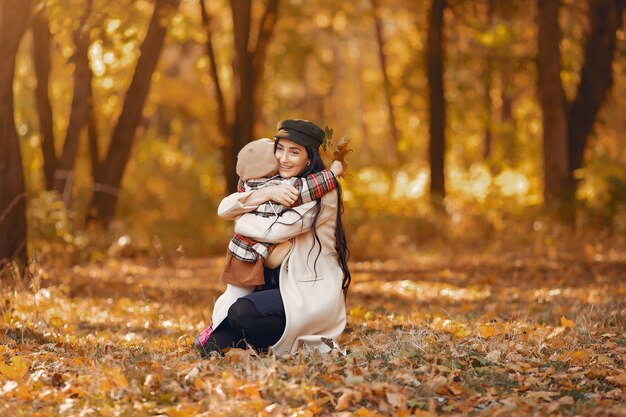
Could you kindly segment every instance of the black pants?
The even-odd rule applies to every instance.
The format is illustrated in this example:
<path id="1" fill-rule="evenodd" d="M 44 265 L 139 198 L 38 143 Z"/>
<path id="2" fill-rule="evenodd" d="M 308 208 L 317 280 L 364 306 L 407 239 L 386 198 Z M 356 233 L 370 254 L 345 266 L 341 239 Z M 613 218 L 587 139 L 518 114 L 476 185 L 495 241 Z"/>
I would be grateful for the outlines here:
<path id="1" fill-rule="evenodd" d="M 267 351 L 268 347 L 278 341 L 284 332 L 285 326 L 285 318 L 280 315 L 272 315 L 262 316 L 251 301 L 244 298 L 239 299 L 229 308 L 227 318 L 214 330 L 205 346 L 206 353 L 214 351 L 221 352 L 225 349 L 230 347 L 245 348 L 248 344 L 260 351 Z"/>
<path id="2" fill-rule="evenodd" d="M 278 301 L 281 308 L 265 308 L 262 314 L 253 302 L 245 298 L 238 299 L 228 310 L 227 317 L 213 332 L 205 345 L 205 354 L 214 351 L 221 352 L 226 348 L 232 347 L 243 348 L 249 345 L 258 350 L 265 351 L 279 340 L 285 330 L 285 317 L 282 301 L 278 295 Z M 279 268 L 273 269 L 264 268 L 265 284 L 257 290 L 277 290 L 279 281 Z"/>

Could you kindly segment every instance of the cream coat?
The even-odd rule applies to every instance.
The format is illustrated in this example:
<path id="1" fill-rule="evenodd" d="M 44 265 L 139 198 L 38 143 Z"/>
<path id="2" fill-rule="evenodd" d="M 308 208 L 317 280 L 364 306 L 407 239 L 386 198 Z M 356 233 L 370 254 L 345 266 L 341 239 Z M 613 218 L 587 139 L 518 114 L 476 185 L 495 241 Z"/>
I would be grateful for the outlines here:
<path id="1" fill-rule="evenodd" d="M 311 228 L 314 215 L 315 202 L 304 204 L 282 214 L 278 223 L 276 217 L 265 218 L 251 213 L 257 206 L 247 206 L 242 203 L 252 192 L 235 193 L 223 199 L 218 209 L 218 215 L 226 219 L 236 219 L 235 232 L 259 241 L 277 243 L 292 239 L 293 247 L 282 264 L 280 272 L 280 288 L 286 312 L 286 328 L 281 338 L 272 348 L 276 354 L 295 353 L 302 344 L 324 351 L 332 349 L 321 338 L 326 338 L 335 341 L 343 332 L 346 322 L 345 304 L 341 287 L 343 275 L 335 248 L 335 236 L 338 196 L 335 190 L 322 197 L 320 211 L 316 226 L 319 239 L 321 243 L 321 254 L 315 263 L 320 245 L 316 243 Z M 215 329 L 226 317 L 228 309 L 236 299 L 248 293 L 252 290 L 228 285 L 226 290 L 216 301 L 213 312 L 213 325 Z"/>

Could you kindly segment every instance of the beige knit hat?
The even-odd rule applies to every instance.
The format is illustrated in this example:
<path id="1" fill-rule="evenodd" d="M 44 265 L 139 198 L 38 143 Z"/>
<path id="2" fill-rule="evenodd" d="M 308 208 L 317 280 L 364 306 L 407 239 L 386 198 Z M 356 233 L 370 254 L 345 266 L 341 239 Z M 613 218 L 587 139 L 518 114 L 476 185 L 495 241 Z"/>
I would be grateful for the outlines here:
<path id="1" fill-rule="evenodd" d="M 247 181 L 251 179 L 267 177 L 274 175 L 278 172 L 278 162 L 274 155 L 274 141 L 268 138 L 261 138 L 245 145 L 240 151 L 237 158 L 236 172 L 242 181 Z"/>

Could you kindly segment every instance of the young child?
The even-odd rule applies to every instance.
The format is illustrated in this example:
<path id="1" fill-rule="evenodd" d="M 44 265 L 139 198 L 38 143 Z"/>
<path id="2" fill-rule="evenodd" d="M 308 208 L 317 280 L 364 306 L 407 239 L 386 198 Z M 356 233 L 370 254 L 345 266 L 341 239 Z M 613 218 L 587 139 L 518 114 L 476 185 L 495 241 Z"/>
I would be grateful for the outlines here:
<path id="1" fill-rule="evenodd" d="M 336 176 L 340 175 L 343 169 L 342 164 L 338 161 L 333 161 L 330 170 L 324 170 L 314 173 L 302 178 L 294 177 L 287 179 L 281 178 L 278 174 L 278 162 L 274 155 L 274 140 L 263 138 L 249 143 L 241 149 L 238 155 L 236 171 L 240 178 L 237 191 L 249 191 L 280 184 L 288 183 L 300 191 L 299 197 L 291 207 L 297 206 L 320 198 L 336 188 Z M 291 242 L 286 242 L 276 245 L 257 241 L 241 235 L 235 234 L 228 247 L 226 266 L 221 278 L 223 282 L 240 287 L 251 287 L 264 284 L 264 277 L 263 268 L 264 264 L 270 268 L 278 267 L 291 248 Z M 260 205 L 253 213 L 265 217 L 279 216 L 289 207 L 270 201 Z"/>

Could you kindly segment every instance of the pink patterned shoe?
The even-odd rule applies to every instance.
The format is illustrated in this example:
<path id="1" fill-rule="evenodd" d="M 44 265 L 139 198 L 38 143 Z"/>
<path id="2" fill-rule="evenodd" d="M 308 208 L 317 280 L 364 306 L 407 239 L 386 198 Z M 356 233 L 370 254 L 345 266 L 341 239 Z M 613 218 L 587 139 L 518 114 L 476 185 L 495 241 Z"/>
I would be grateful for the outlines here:
<path id="1" fill-rule="evenodd" d="M 210 337 L 214 330 L 212 324 L 206 328 L 198 335 L 194 341 L 195 347 L 199 350 L 202 357 L 207 357 L 210 353 L 210 349 L 208 343 Z"/>

